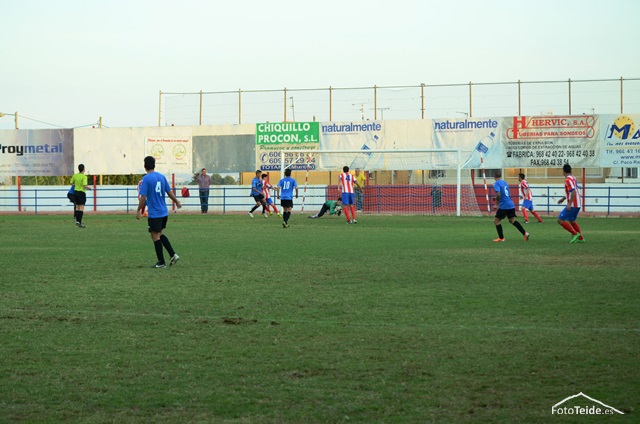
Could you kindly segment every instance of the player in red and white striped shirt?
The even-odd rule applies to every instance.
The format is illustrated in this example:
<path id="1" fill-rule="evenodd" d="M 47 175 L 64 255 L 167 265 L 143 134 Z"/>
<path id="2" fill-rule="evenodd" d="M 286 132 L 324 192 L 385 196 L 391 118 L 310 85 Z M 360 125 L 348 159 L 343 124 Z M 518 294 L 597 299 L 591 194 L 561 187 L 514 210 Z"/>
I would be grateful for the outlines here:
<path id="1" fill-rule="evenodd" d="M 348 224 L 357 223 L 356 216 L 356 209 L 354 199 L 354 185 L 360 189 L 360 186 L 353 175 L 349 174 L 349 166 L 343 166 L 343 173 L 339 174 L 340 190 L 342 194 L 342 201 L 343 211 L 347 219 Z"/>
<path id="2" fill-rule="evenodd" d="M 525 179 L 525 174 L 519 172 L 519 186 L 521 193 L 520 198 L 524 200 L 521 205 L 521 209 L 525 222 L 525 223 L 529 223 L 528 218 L 527 211 L 530 211 L 532 213 L 539 223 L 543 222 L 537 212 L 535 212 L 532 200 L 532 193 L 527 181 Z"/>
<path id="3" fill-rule="evenodd" d="M 261 175 L 263 186 L 262 193 L 264 197 L 266 205 L 266 210 L 270 216 L 273 212 L 270 211 L 270 206 L 279 217 L 283 216 L 279 212 L 274 202 L 270 195 L 270 191 L 274 187 L 269 183 L 268 178 L 268 174 L 263 174 Z M 267 216 L 265 213 L 265 217 Z"/>
<path id="4" fill-rule="evenodd" d="M 558 204 L 562 204 L 567 199 L 567 204 L 558 217 L 558 223 L 566 230 L 572 234 L 571 243 L 579 242 L 583 243 L 586 241 L 582 235 L 580 227 L 576 221 L 581 208 L 581 198 L 576 178 L 572 174 L 572 169 L 570 165 L 566 164 L 563 167 L 563 173 L 565 177 L 565 190 L 566 196 L 562 198 L 558 201 Z"/>

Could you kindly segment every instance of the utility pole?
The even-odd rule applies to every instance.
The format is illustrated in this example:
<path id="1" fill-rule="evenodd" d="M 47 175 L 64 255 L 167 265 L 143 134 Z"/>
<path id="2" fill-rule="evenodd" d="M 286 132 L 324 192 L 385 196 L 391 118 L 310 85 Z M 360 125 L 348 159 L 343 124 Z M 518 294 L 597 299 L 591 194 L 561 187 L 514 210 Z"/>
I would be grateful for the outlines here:
<path id="1" fill-rule="evenodd" d="M 18 122 L 18 112 L 16 112 L 12 114 L 7 114 L 0 112 L 0 117 L 3 117 L 7 115 L 14 115 L 14 117 L 15 129 L 19 129 Z"/>
<path id="2" fill-rule="evenodd" d="M 377 109 L 380 113 L 380 119 L 383 120 L 384 120 L 383 114 L 384 110 L 388 110 L 392 108 L 389 107 L 378 107 Z"/>
<path id="3" fill-rule="evenodd" d="M 352 106 L 360 106 L 361 116 L 362 121 L 366 120 L 365 119 L 364 110 L 364 104 L 352 104 Z"/>
<path id="4" fill-rule="evenodd" d="M 290 107 L 292 111 L 292 117 L 294 122 L 296 121 L 295 116 L 295 112 L 294 99 L 293 97 L 289 97 L 290 101 L 291 99 L 291 103 Z"/>

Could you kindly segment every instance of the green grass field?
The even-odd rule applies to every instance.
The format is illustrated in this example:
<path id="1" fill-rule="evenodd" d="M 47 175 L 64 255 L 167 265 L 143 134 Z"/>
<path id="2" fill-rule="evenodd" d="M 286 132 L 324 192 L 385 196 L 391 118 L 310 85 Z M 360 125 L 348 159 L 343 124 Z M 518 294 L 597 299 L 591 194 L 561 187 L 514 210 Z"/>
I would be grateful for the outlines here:
<path id="1" fill-rule="evenodd" d="M 344 219 L 330 217 L 314 220 L 295 214 L 285 230 L 277 218 L 171 214 L 166 233 L 181 258 L 176 267 L 150 270 L 156 260 L 145 222 L 131 215 L 95 215 L 85 213 L 86 230 L 75 227 L 71 216 L 0 216 L 0 422 L 153 423 L 254 423 L 597 422 L 638 422 L 640 382 L 640 222 L 636 219 L 580 219 L 587 244 L 569 244 L 570 237 L 550 216 L 544 224 L 526 226 L 533 236 L 527 243 L 510 224 L 505 224 L 506 243 L 491 243 L 496 234 L 492 218 L 361 216 L 358 225 L 346 225 Z M 580 391 L 627 414 L 615 417 L 553 416 L 551 406 Z"/>

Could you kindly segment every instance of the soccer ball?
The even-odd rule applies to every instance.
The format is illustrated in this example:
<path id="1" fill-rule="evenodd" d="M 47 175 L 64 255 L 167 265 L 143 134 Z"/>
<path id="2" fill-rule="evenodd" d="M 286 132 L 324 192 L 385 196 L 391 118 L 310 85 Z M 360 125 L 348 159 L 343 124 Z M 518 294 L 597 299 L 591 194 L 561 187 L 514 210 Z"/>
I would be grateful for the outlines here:
<path id="1" fill-rule="evenodd" d="M 335 212 L 337 213 L 341 211 L 342 209 L 342 207 L 340 206 L 336 206 L 334 209 Z"/>

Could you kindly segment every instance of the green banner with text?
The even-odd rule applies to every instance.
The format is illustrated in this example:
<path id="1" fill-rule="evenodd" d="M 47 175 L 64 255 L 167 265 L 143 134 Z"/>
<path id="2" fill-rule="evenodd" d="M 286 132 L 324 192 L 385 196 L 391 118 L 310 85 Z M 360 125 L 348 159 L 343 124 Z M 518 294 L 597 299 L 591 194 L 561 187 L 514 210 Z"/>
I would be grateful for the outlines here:
<path id="1" fill-rule="evenodd" d="M 287 144 L 296 145 L 307 143 L 319 143 L 319 122 L 282 122 L 280 123 L 260 123 L 256 124 L 256 145 L 283 145 Z"/>
<path id="2" fill-rule="evenodd" d="M 285 165 L 294 170 L 308 169 L 313 170 L 316 165 L 315 155 L 292 151 L 301 150 L 317 150 L 319 146 L 320 122 L 277 122 L 275 123 L 256 123 L 256 166 L 263 171 L 276 171 L 281 169 L 282 152 L 285 151 Z"/>

